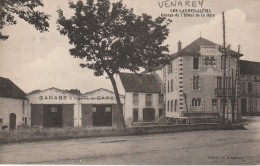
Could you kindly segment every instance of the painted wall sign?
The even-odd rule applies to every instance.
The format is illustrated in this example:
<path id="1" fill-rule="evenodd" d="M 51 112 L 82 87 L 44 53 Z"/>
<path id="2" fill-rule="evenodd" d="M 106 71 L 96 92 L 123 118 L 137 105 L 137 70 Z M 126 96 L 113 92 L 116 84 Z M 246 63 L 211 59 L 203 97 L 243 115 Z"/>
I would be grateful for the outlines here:
<path id="1" fill-rule="evenodd" d="M 115 97 L 113 96 L 84 96 L 86 97 L 82 97 L 79 99 L 90 100 L 115 100 Z"/>
<path id="2" fill-rule="evenodd" d="M 220 55 L 221 55 L 221 54 L 218 49 L 218 47 L 213 47 L 205 46 L 201 46 L 200 53 L 202 55 L 214 55 L 212 56 L 217 55 L 215 56 Z"/>
<path id="3" fill-rule="evenodd" d="M 76 97 L 68 96 L 39 96 L 39 100 L 76 100 L 77 98 Z"/>

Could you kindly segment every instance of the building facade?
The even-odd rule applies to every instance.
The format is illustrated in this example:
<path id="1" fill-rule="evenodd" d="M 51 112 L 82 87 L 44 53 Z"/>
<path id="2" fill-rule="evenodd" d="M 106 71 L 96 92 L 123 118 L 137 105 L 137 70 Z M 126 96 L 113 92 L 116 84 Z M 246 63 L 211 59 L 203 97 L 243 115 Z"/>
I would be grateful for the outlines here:
<path id="1" fill-rule="evenodd" d="M 164 67 L 165 73 L 164 77 L 165 93 L 166 117 L 179 118 L 187 118 L 189 114 L 191 120 L 196 121 L 196 119 L 207 117 L 216 117 L 221 114 L 222 107 L 224 102 L 223 97 L 224 79 L 223 75 L 224 71 L 224 63 L 222 54 L 220 51 L 220 46 L 206 39 L 200 37 L 189 45 L 182 49 L 181 48 L 181 42 L 178 43 L 178 51 L 176 54 L 172 55 L 170 64 Z M 227 117 L 231 117 L 232 108 L 231 105 L 232 87 L 235 88 L 234 82 L 237 71 L 237 62 L 242 55 L 232 51 L 228 51 L 228 56 L 226 64 L 227 68 L 226 73 L 226 101 Z M 231 76 L 233 71 L 233 77 Z"/>
<path id="2" fill-rule="evenodd" d="M 2 129 L 6 129 L 13 130 L 22 125 L 27 125 L 30 116 L 28 112 L 28 100 L 26 97 L 26 93 L 24 92 L 16 85 L 10 80 L 6 78 L 0 77 L 0 130 Z"/>
<path id="3" fill-rule="evenodd" d="M 164 97 L 161 91 L 161 84 L 162 82 L 159 76 L 155 74 L 144 74 L 124 73 L 120 73 L 120 82 L 123 86 L 125 99 L 124 110 L 125 121 L 126 125 L 130 125 L 136 122 L 154 122 L 158 118 L 164 114 Z"/>
<path id="4" fill-rule="evenodd" d="M 240 75 L 241 73 L 240 82 L 240 108 L 242 115 L 244 115 L 254 113 L 260 113 L 260 64 L 259 62 L 255 62 L 240 60 Z"/>
<path id="5" fill-rule="evenodd" d="M 117 108 L 115 96 L 113 92 L 105 89 L 100 89 L 82 94 L 74 94 L 67 91 L 62 90 L 55 88 L 52 88 L 41 91 L 34 92 L 28 95 L 29 103 L 29 112 L 31 120 L 30 122 L 30 126 L 35 127 L 42 127 L 46 128 L 57 127 L 91 127 L 95 126 L 100 127 L 100 126 L 107 127 L 113 127 L 115 124 L 115 122 L 113 113 Z M 120 95 L 122 103 L 124 103 L 124 96 Z"/>

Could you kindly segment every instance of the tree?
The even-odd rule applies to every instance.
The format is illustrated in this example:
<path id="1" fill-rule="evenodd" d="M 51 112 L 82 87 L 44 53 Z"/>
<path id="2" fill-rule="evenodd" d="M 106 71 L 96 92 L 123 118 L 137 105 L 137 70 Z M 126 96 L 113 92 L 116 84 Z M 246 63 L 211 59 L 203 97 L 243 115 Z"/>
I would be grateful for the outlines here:
<path id="1" fill-rule="evenodd" d="M 68 90 L 65 90 L 69 93 L 72 93 L 77 95 L 81 95 L 81 91 L 78 89 L 72 89 Z"/>
<path id="2" fill-rule="evenodd" d="M 36 10 L 34 9 L 40 6 L 44 6 L 41 0 L 0 0 L 0 30 L 7 26 L 16 24 L 17 22 L 15 19 L 15 15 L 16 15 L 30 24 L 34 25 L 36 29 L 40 31 L 41 32 L 48 31 L 48 29 L 49 25 L 48 20 L 50 16 L 42 12 Z M 5 35 L 0 32 L 0 41 L 8 39 L 9 36 Z"/>
<path id="3" fill-rule="evenodd" d="M 73 9 L 75 12 L 73 16 L 68 18 L 65 17 L 61 9 L 58 10 L 59 17 L 57 21 L 58 29 L 62 35 L 68 36 L 69 42 L 74 47 L 70 49 L 70 54 L 76 58 L 84 59 L 87 63 L 81 64 L 81 67 L 86 67 L 94 71 L 94 76 L 100 76 L 106 73 L 112 84 L 116 98 L 117 104 L 120 110 L 114 114 L 117 114 L 116 125 L 118 129 L 123 129 L 125 126 L 121 104 L 121 103 L 114 75 L 119 74 L 121 69 L 126 69 L 136 73 L 142 68 L 145 68 L 149 70 L 159 65 L 168 63 L 168 45 L 162 45 L 169 33 L 167 27 L 170 23 L 170 20 L 160 17 L 153 20 L 152 17 L 146 14 L 138 15 L 134 14 L 132 9 L 127 9 L 122 3 L 122 1 L 116 3 L 112 3 L 108 0 L 97 0 L 95 4 L 93 0 L 87 0 L 87 4 L 80 1 L 74 3 L 69 1 L 69 8 Z"/>

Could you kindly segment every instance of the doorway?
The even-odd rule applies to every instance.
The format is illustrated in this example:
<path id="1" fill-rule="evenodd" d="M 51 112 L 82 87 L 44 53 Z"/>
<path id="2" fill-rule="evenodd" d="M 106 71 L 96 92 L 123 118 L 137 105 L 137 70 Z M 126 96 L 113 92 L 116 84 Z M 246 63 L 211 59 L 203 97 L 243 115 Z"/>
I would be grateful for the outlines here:
<path id="1" fill-rule="evenodd" d="M 16 114 L 12 113 L 11 112 L 9 119 L 10 117 L 9 122 L 9 129 L 11 130 L 15 130 L 16 128 Z"/>
<path id="2" fill-rule="evenodd" d="M 155 109 L 151 108 L 144 108 L 143 111 L 143 121 L 146 122 L 151 122 L 155 120 Z"/>
<path id="3" fill-rule="evenodd" d="M 247 111 L 247 98 L 241 98 L 241 111 L 242 115 L 246 115 Z"/>
<path id="4" fill-rule="evenodd" d="M 99 126 L 97 127 L 105 126 L 103 127 L 108 126 L 112 126 L 112 106 L 110 105 L 93 105 L 92 109 L 93 117 L 93 126 Z"/>

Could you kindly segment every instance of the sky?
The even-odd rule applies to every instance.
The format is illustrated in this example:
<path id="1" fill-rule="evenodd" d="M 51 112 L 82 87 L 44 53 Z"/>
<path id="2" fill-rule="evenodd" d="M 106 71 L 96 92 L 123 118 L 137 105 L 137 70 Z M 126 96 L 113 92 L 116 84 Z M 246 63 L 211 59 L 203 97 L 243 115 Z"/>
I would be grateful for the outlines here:
<path id="1" fill-rule="evenodd" d="M 68 0 L 43 0 L 44 7 L 38 9 L 51 15 L 49 32 L 41 33 L 31 25 L 22 20 L 17 19 L 17 25 L 5 27 L 1 32 L 10 36 L 7 41 L 0 41 L 0 76 L 11 80 L 23 90 L 27 93 L 33 90 L 38 89 L 44 90 L 53 87 L 61 89 L 79 89 L 83 93 L 100 88 L 104 88 L 113 90 L 109 79 L 105 76 L 99 77 L 95 77 L 92 70 L 86 68 L 82 68 L 78 65 L 83 61 L 73 58 L 69 53 L 70 46 L 66 36 L 62 36 L 57 30 L 56 21 L 58 17 L 56 10 L 60 8 L 65 11 L 65 15 L 70 16 L 73 12 L 68 9 Z M 226 24 L 226 38 L 227 44 L 231 44 L 231 48 L 237 52 L 237 45 L 242 45 L 243 60 L 255 61 L 260 62 L 260 0 L 189 0 L 191 5 L 193 2 L 197 6 L 184 6 L 186 0 L 123 0 L 123 3 L 129 8 L 133 8 L 135 14 L 139 14 L 146 13 L 155 18 L 164 14 L 176 14 L 170 9 L 208 9 L 214 17 L 167 17 L 173 21 L 169 27 L 170 33 L 165 43 L 169 45 L 171 55 L 177 51 L 177 43 L 180 39 L 183 48 L 201 36 L 218 44 L 222 44 L 222 12 L 225 12 Z M 176 7 L 173 6 L 169 7 L 170 3 L 174 4 L 175 2 L 184 5 Z M 115 3 L 118 0 L 110 0 Z M 203 1 L 202 6 L 198 4 Z M 122 88 L 118 90 L 122 93 Z"/>

